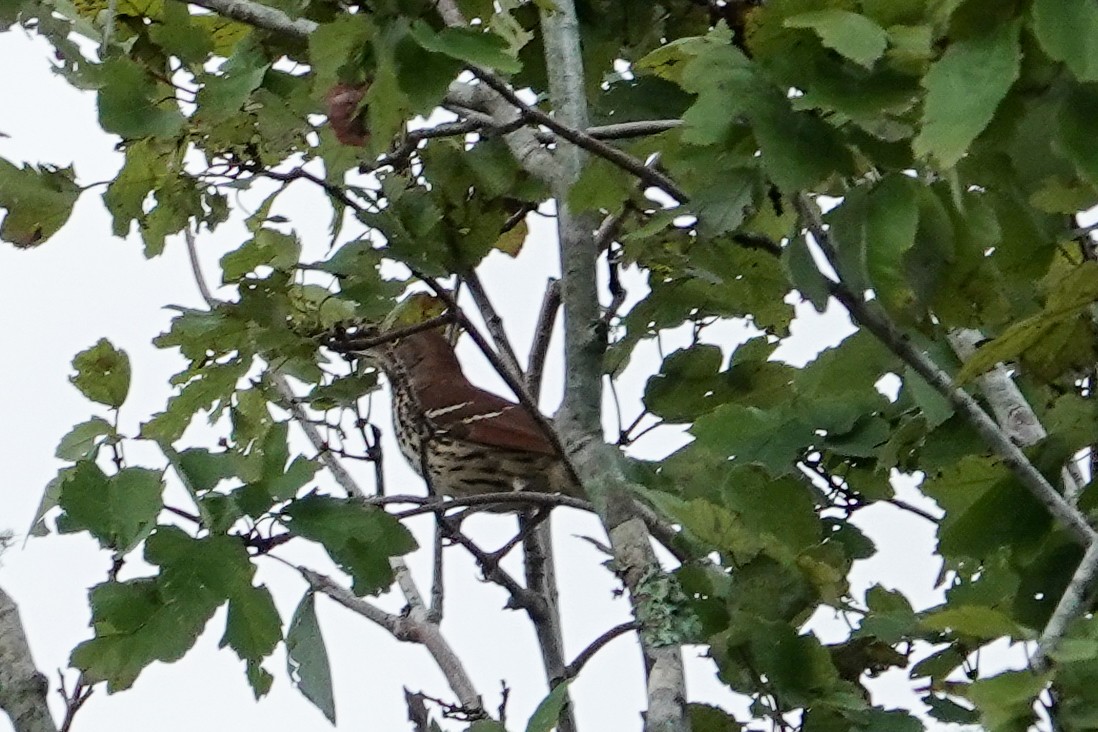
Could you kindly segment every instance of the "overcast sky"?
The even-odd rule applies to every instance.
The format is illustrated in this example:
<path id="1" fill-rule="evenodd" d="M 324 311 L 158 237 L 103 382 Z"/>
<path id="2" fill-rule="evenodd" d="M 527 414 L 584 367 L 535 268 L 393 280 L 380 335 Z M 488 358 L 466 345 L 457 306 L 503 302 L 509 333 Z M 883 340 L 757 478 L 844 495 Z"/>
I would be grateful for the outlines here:
<path id="1" fill-rule="evenodd" d="M 84 399 L 68 382 L 72 355 L 104 336 L 129 353 L 134 374 L 130 397 L 122 412 L 122 431 L 130 434 L 172 394 L 166 380 L 183 366 L 176 352 L 154 350 L 149 341 L 168 326 L 171 304 L 202 308 L 181 240 L 170 240 L 165 255 L 147 262 L 138 238 L 113 239 L 98 185 L 83 196 L 67 226 L 45 246 L 25 252 L 0 244 L 0 392 L 5 415 L 0 424 L 0 528 L 16 531 L 18 544 L 0 558 L 0 585 L 18 601 L 37 664 L 54 686 L 73 646 L 89 637 L 86 589 L 104 580 L 111 560 L 85 535 L 23 540 L 45 486 L 62 464 L 52 456 L 58 440 L 74 424 L 106 411 Z M 268 698 L 254 703 L 240 662 L 230 650 L 217 650 L 225 615 L 219 611 L 192 652 L 180 662 L 146 668 L 131 690 L 109 697 L 101 687 L 79 714 L 76 729 L 86 732 L 155 728 L 167 732 L 197 728 L 327 730 L 327 721 L 288 684 L 281 648 L 266 665 L 277 679 Z M 9 160 L 74 165 L 82 185 L 109 180 L 121 165 L 115 139 L 98 130 L 93 95 L 77 92 L 49 71 L 50 47 L 17 30 L 0 35 L 0 133 L 0 155 Z M 507 713 L 519 729 L 546 692 L 536 645 L 524 615 L 501 609 L 507 598 L 500 588 L 480 581 L 474 564 L 456 547 L 447 552 L 447 608 L 443 631 L 459 651 L 490 710 L 498 705 L 501 680 L 512 689 Z M 444 682 L 421 647 L 395 642 L 384 632 L 322 598 L 317 602 L 333 668 L 340 730 L 408 730 L 401 687 L 449 698 Z M 612 594 L 617 585 L 595 547 L 577 536 L 604 536 L 595 518 L 561 509 L 554 516 L 567 654 L 570 658 L 608 627 L 628 619 L 628 603 Z M 875 581 L 904 591 L 921 607 L 938 601 L 932 585 L 938 570 L 930 524 L 882 505 L 858 513 L 858 523 L 878 544 L 881 554 L 854 569 L 855 596 Z M 644 699 L 639 651 L 630 636 L 605 647 L 572 686 L 581 728 L 639 730 Z M 487 288 L 501 310 L 523 358 L 546 278 L 557 273 L 550 221 L 534 217 L 531 236 L 518 260 L 493 255 L 482 270 Z M 327 203 L 314 191 L 298 188 L 275 209 L 291 219 L 306 246 L 306 258 L 322 258 L 326 251 Z M 806 309 L 779 355 L 799 364 L 851 331 L 842 314 L 823 317 Z M 303 581 L 279 563 L 261 560 L 257 579 L 271 588 L 285 622 L 304 591 Z M 713 664 L 687 649 L 690 698 L 742 710 L 713 678 Z M 656 369 L 655 349 L 644 346 L 618 389 L 627 421 L 637 412 L 646 373 Z M 199 241 L 206 272 L 215 275 L 217 258 L 246 238 L 238 219 Z M 473 533 L 489 549 L 505 542 L 515 527 L 511 516 L 477 517 Z M 388 442 L 386 469 L 391 492 L 419 493 L 424 489 Z M 657 431 L 636 447 L 644 456 L 659 457 L 686 442 L 679 430 Z M 466 343 L 461 349 L 474 382 L 502 391 L 499 380 Z M 551 413 L 561 393 L 559 354 L 555 349 L 547 375 L 543 407 Z M 135 443 L 126 447 L 130 464 L 163 467 L 159 453 Z M 284 556 L 331 571 L 321 551 L 292 546 Z M 217 438 L 200 417 L 185 438 L 186 444 L 213 444 Z M 842 623 L 823 615 L 814 622 L 826 642 L 842 638 Z M 875 682 L 886 698 L 901 703 L 902 673 Z M 746 329 L 732 325 L 711 335 L 728 350 L 745 337 Z M 429 585 L 429 550 L 409 558 L 421 586 Z M 430 519 L 411 524 L 424 547 L 430 545 Z M 373 404 L 378 423 L 388 430 L 387 401 L 381 396 Z M 136 557 L 126 565 L 122 578 L 141 576 L 147 570 Z M 185 495 L 171 483 L 168 501 L 185 506 Z M 402 601 L 387 596 L 385 606 L 398 611 Z M 352 466 L 367 487 L 370 472 Z M 904 487 L 904 498 L 919 499 Z M 11 729 L 0 717 L 0 732 Z M 255 196 L 239 201 L 254 206 Z"/>

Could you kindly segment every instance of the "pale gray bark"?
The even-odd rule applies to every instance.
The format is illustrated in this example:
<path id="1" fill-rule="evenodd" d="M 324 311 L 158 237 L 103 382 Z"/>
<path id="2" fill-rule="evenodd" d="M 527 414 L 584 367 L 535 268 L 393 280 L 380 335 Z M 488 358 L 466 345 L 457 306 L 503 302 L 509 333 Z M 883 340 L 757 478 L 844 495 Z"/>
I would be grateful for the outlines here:
<path id="1" fill-rule="evenodd" d="M 578 147 L 561 141 L 557 154 L 558 167 L 551 186 L 557 205 L 561 256 L 566 368 L 565 397 L 558 420 L 572 460 L 608 532 L 618 570 L 628 589 L 635 614 L 645 599 L 639 590 L 645 577 L 660 572 L 645 524 L 637 515 L 622 472 L 620 452 L 603 441 L 601 419 L 602 387 L 602 359 L 605 347 L 596 276 L 599 253 L 593 237 L 598 222 L 591 215 L 576 215 L 566 203 L 572 184 L 578 179 L 586 153 Z M 540 11 L 554 118 L 571 129 L 588 128 L 587 109 L 578 23 L 572 0 L 555 0 L 553 9 Z M 680 646 L 674 645 L 656 646 L 640 633 L 647 674 L 648 709 L 644 719 L 646 732 L 680 732 L 689 728 L 685 707 L 685 685 Z"/>
<path id="2" fill-rule="evenodd" d="M 272 31 L 304 41 L 315 30 L 319 24 L 307 19 L 294 19 L 285 13 L 272 7 L 248 0 L 184 0 L 190 4 L 205 8 L 225 17 L 259 28 Z"/>
<path id="3" fill-rule="evenodd" d="M 1024 447 L 1035 445 L 1047 436 L 1047 432 L 1003 363 L 996 366 L 976 379 L 977 385 L 984 396 L 997 422 L 1008 438 L 1018 445 Z M 980 331 L 971 329 L 956 329 L 947 336 L 951 346 L 961 360 L 966 361 L 973 355 L 984 336 Z M 1062 474 L 1065 498 L 1074 505 L 1086 482 L 1074 460 L 1064 467 Z"/>
<path id="4" fill-rule="evenodd" d="M 19 615 L 17 604 L 0 588 L 0 707 L 8 716 L 16 732 L 56 732 L 57 728 L 50 714 L 47 702 L 48 686 L 47 678 L 35 667 Z"/>

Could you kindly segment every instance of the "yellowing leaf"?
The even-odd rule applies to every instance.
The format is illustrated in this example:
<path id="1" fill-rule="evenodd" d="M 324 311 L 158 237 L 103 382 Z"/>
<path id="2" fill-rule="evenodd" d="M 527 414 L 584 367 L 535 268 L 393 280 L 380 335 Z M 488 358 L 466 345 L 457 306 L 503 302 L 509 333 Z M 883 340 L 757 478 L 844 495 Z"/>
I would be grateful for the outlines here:
<path id="1" fill-rule="evenodd" d="M 521 251 L 528 234 L 528 227 L 525 220 L 521 220 L 518 224 L 502 234 L 497 241 L 494 248 L 507 254 L 513 257 L 517 256 Z"/>

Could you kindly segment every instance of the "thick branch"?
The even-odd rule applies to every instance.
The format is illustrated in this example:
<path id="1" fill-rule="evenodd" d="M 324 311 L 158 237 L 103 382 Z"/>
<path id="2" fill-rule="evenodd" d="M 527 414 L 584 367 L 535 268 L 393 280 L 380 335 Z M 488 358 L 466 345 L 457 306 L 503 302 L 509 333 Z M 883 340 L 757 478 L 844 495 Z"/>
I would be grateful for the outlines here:
<path id="1" fill-rule="evenodd" d="M 553 10 L 540 10 L 552 104 L 557 115 L 546 123 L 544 113 L 523 111 L 528 117 L 553 129 L 575 145 L 562 144 L 557 153 L 560 164 L 551 186 L 557 205 L 561 261 L 566 381 L 565 396 L 560 423 L 574 463 L 608 533 L 616 564 L 627 586 L 635 617 L 640 617 L 645 597 L 642 581 L 660 571 L 646 527 L 638 515 L 621 466 L 622 454 L 602 440 L 601 410 L 602 394 L 602 360 L 606 344 L 599 303 L 596 275 L 599 253 L 593 241 L 594 222 L 591 217 L 574 215 L 566 204 L 571 187 L 579 177 L 588 141 L 568 133 L 588 128 L 583 66 L 580 53 L 578 22 L 572 0 L 556 0 Z M 646 665 L 648 708 L 645 718 L 645 732 L 680 732 L 689 729 L 685 706 L 685 685 L 680 648 L 676 645 L 655 646 L 641 634 L 641 643 Z M 646 181 L 649 170 L 640 162 L 637 176 Z M 487 75 L 484 81 L 493 85 L 499 81 Z"/>
<path id="2" fill-rule="evenodd" d="M 304 41 L 318 26 L 315 22 L 303 18 L 295 20 L 283 12 L 272 7 L 248 0 L 185 0 L 190 4 L 196 5 L 212 11 L 220 15 L 255 27 L 274 32 Z"/>
<path id="3" fill-rule="evenodd" d="M 0 707 L 8 716 L 16 732 L 57 732 L 57 728 L 49 712 L 47 701 L 48 681 L 35 667 L 16 605 L 10 596 L 0 589 Z"/>
<path id="4" fill-rule="evenodd" d="M 556 164 L 553 153 L 544 146 L 533 129 L 525 126 L 514 128 L 515 124 L 523 120 L 521 113 L 504 98 L 485 85 L 473 85 L 462 82 L 455 82 L 450 85 L 446 99 L 447 104 L 480 111 L 488 115 L 494 127 L 508 130 L 503 138 L 509 149 L 522 168 L 540 180 L 547 181 L 551 179 Z"/>

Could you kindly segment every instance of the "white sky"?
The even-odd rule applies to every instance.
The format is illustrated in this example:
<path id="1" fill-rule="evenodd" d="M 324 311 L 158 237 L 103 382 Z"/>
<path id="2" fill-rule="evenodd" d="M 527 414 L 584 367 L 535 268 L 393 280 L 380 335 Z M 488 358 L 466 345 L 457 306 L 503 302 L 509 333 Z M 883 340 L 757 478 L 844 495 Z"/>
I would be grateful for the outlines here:
<path id="1" fill-rule="evenodd" d="M 67 381 L 72 355 L 104 336 L 129 353 L 134 371 L 130 397 L 122 412 L 122 430 L 130 434 L 170 396 L 167 379 L 183 365 L 176 352 L 154 350 L 149 340 L 168 326 L 168 303 L 202 308 L 181 240 L 170 240 L 164 256 L 146 262 L 138 239 L 113 240 L 99 186 L 83 195 L 68 225 L 47 245 L 26 252 L 0 245 L 0 399 L 6 414 L 0 425 L 0 529 L 13 529 L 21 542 L 45 486 L 62 464 L 52 456 L 58 440 L 73 424 L 105 411 L 86 401 Z M 281 648 L 267 665 L 277 678 L 269 697 L 255 704 L 243 676 L 243 665 L 231 651 L 216 649 L 225 623 L 223 611 L 215 617 L 193 651 L 178 663 L 148 667 L 129 691 L 109 697 L 100 688 L 77 717 L 78 731 L 99 732 L 156 727 L 164 732 L 197 728 L 328 730 L 331 726 L 288 683 Z M 98 130 L 93 95 L 77 92 L 49 72 L 49 47 L 17 31 L 0 35 L 0 99 L 8 100 L 0 109 L 0 155 L 10 160 L 74 164 L 82 184 L 110 180 L 122 162 L 113 138 Z M 546 691 L 532 631 L 521 613 L 499 610 L 507 599 L 503 589 L 480 581 L 473 562 L 457 548 L 448 551 L 446 618 L 442 628 L 464 660 L 489 709 L 498 706 L 501 679 L 512 689 L 508 712 L 511 726 L 521 728 Z M 0 560 L 0 585 L 18 601 L 37 664 L 54 686 L 73 646 L 89 637 L 86 589 L 104 580 L 111 560 L 86 536 L 52 536 L 10 549 Z M 401 686 L 449 699 L 443 680 L 421 647 L 396 642 L 361 618 L 320 597 L 318 610 L 332 662 L 340 730 L 408 730 Z M 628 618 L 628 603 L 611 595 L 617 583 L 601 565 L 605 558 L 577 535 L 603 536 L 595 518 L 561 509 L 554 517 L 567 653 L 570 658 L 604 630 Z M 858 523 L 878 543 L 880 555 L 855 567 L 855 596 L 875 581 L 904 591 L 919 607 L 937 603 L 931 525 L 882 505 L 860 512 Z M 625 636 L 601 651 L 571 688 L 581 728 L 638 730 L 644 701 L 640 658 L 633 639 Z M 549 222 L 534 219 L 534 231 L 518 261 L 493 255 L 481 272 L 523 357 L 546 277 L 557 273 Z M 325 255 L 328 206 L 321 196 L 300 186 L 293 197 L 284 196 L 276 210 L 290 217 L 306 245 L 306 259 Z M 798 363 L 850 332 L 844 317 L 820 317 L 807 308 L 782 356 Z M 689 697 L 739 710 L 713 677 L 713 666 L 694 650 L 687 650 Z M 258 580 L 270 586 L 285 622 L 301 596 L 305 584 L 279 563 L 262 560 Z M 636 413 L 647 373 L 656 368 L 655 349 L 644 347 L 618 388 L 627 421 Z M 238 221 L 199 241 L 207 272 L 215 274 L 218 257 L 245 239 Z M 386 449 L 389 491 L 417 493 L 423 490 L 390 441 Z M 514 527 L 512 517 L 477 517 L 473 533 L 489 549 L 505 541 Z M 683 444 L 683 437 L 670 430 L 654 433 L 636 447 L 641 455 L 660 456 Z M 463 351 L 474 381 L 502 391 L 497 378 L 467 344 Z M 902 673 L 875 682 L 883 698 L 904 704 Z M 126 449 L 130 463 L 162 467 L 160 454 L 131 443 Z M 321 551 L 294 546 L 287 556 L 330 572 Z M 554 364 L 547 374 L 545 407 L 551 413 L 561 389 L 560 368 Z M 429 550 L 409 559 L 421 587 L 429 586 Z M 217 440 L 200 417 L 186 438 L 203 445 Z M 824 641 L 842 638 L 838 622 L 824 616 L 817 621 Z M 743 329 L 732 325 L 714 334 L 727 349 L 743 338 Z M 430 545 L 430 519 L 421 519 L 411 525 L 425 547 Z M 378 398 L 374 406 L 380 426 L 388 429 L 387 402 Z M 124 569 L 123 579 L 145 573 L 136 556 Z M 168 501 L 185 506 L 183 494 L 172 485 Z M 369 470 L 351 466 L 368 487 Z M 386 607 L 398 611 L 400 599 L 387 598 Z M 904 498 L 919 500 L 913 489 L 904 489 Z M 677 347 L 673 338 L 664 342 L 665 352 Z M 12 729 L 0 717 L 0 732 Z"/>

